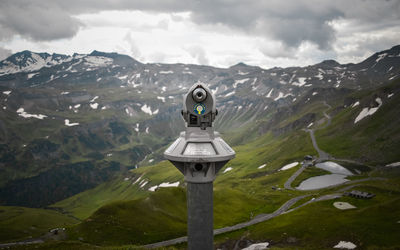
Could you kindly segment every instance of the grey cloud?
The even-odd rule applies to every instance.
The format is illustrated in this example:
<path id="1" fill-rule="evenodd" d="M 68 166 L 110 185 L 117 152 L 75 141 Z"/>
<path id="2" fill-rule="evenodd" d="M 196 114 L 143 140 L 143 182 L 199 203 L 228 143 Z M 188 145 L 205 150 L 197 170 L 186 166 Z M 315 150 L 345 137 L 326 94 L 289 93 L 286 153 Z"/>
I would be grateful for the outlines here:
<path id="1" fill-rule="evenodd" d="M 160 21 L 157 25 L 158 28 L 167 30 L 169 26 L 169 21 L 165 19 L 164 19 Z"/>
<path id="2" fill-rule="evenodd" d="M 275 44 L 271 46 L 267 46 L 262 44 L 258 46 L 260 51 L 261 52 L 266 56 L 272 58 L 288 58 L 292 59 L 296 58 L 296 52 L 295 48 L 288 47 L 282 44 Z"/>
<path id="3" fill-rule="evenodd" d="M 0 25 L 4 28 L 9 31 L 9 34 L 17 34 L 39 41 L 67 38 L 74 36 L 77 32 L 82 24 L 80 24 L 78 20 L 70 15 L 57 5 L 49 3 L 45 3 L 44 1 L 2 1 L 0 4 Z"/>
<path id="4" fill-rule="evenodd" d="M 186 50 L 192 57 L 196 59 L 198 64 L 204 65 L 208 65 L 209 63 L 209 61 L 206 55 L 206 53 L 204 49 L 200 46 L 191 46 L 187 48 L 186 49 Z"/>
<path id="5" fill-rule="evenodd" d="M 368 29 L 376 28 L 378 24 L 385 27 L 398 26 L 400 15 L 399 1 L 358 0 L 348 1 L 344 0 L 332 1 L 301 0 L 293 1 L 281 1 L 273 0 L 267 1 L 250 0 L 246 1 L 218 1 L 203 1 L 198 5 L 193 13 L 193 20 L 198 23 L 204 23 L 209 24 L 218 23 L 226 25 L 245 33 L 274 39 L 281 42 L 288 47 L 296 48 L 304 42 L 311 42 L 317 45 L 319 49 L 330 50 L 335 40 L 336 35 L 331 22 L 342 19 L 351 20 L 358 25 L 362 25 Z"/>
<path id="6" fill-rule="evenodd" d="M 355 62 L 363 60 L 372 54 L 384 49 L 388 49 L 395 45 L 399 44 L 399 35 L 393 34 L 389 32 L 384 32 L 380 36 L 376 36 L 372 35 L 363 37 L 361 38 L 355 39 L 351 42 L 352 46 L 349 47 L 347 42 L 344 41 L 336 45 L 337 50 L 341 51 L 339 61 L 342 63 Z"/>
<path id="7" fill-rule="evenodd" d="M 11 50 L 0 47 L 0 61 L 1 61 L 5 59 L 12 54 L 12 51 Z"/>
<path id="8" fill-rule="evenodd" d="M 310 41 L 316 44 L 321 48 L 329 48 L 334 36 L 334 31 L 328 24 L 328 22 L 343 15 L 343 13 L 334 8 L 324 8 L 317 4 L 318 8 L 305 1 L 295 1 L 291 2 L 283 1 L 241 1 L 228 6 L 221 4 L 216 6 L 208 5 L 203 7 L 203 11 L 195 12 L 193 18 L 196 22 L 203 23 L 221 23 L 250 34 L 257 35 L 274 39 L 283 43 L 288 47 L 296 47 L 305 41 Z"/>
<path id="9" fill-rule="evenodd" d="M 167 57 L 168 56 L 164 53 L 160 51 L 157 51 L 149 55 L 149 61 L 152 62 L 164 62 Z"/>
<path id="10" fill-rule="evenodd" d="M 233 30 L 282 42 L 287 48 L 295 48 L 304 42 L 310 42 L 316 44 L 319 49 L 329 50 L 336 37 L 335 31 L 331 25 L 332 21 L 340 19 L 352 20 L 355 24 L 370 29 L 377 28 L 377 23 L 385 27 L 397 26 L 400 19 L 400 1 L 396 0 L 381 1 L 377 0 L 338 0 L 334 1 L 304 0 L 281 1 L 277 0 L 262 1 L 258 0 L 232 0 L 228 1 L 202 0 L 190 0 L 186 1 L 174 0 L 106 0 L 102 1 L 94 0 L 44 0 L 40 1 L 16 0 L 1 0 L 0 5 L 0 23 L 1 31 L 8 31 L 8 36 L 12 33 L 38 40 L 50 40 L 71 37 L 77 33 L 81 25 L 74 16 L 85 13 L 95 13 L 106 10 L 137 10 L 174 13 L 185 11 L 190 11 L 192 21 L 200 25 L 204 24 L 211 25 L 219 24 L 229 27 Z M 3 34 L 0 39 L 7 36 Z"/>
<path id="11" fill-rule="evenodd" d="M 125 37 L 124 40 L 128 43 L 129 47 L 129 51 L 130 55 L 137 59 L 139 58 L 141 54 L 139 49 L 136 44 L 130 32 L 128 32 Z"/>

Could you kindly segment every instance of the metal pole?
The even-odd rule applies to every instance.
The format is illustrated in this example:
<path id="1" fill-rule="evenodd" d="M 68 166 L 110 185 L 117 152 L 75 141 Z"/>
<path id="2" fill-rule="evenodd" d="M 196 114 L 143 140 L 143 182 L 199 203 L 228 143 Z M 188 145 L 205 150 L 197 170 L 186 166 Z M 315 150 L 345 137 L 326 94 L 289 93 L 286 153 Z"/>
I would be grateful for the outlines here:
<path id="1" fill-rule="evenodd" d="M 187 197 L 188 219 L 187 228 L 188 226 L 188 250 L 213 250 L 213 182 L 203 183 L 193 183 L 187 182 Z"/>

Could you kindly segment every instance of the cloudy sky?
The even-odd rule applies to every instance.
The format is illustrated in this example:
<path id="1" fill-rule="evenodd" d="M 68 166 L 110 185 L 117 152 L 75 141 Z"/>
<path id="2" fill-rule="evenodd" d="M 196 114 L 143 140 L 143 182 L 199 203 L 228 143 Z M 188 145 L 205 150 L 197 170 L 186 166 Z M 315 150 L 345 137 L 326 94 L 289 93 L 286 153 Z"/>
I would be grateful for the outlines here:
<path id="1" fill-rule="evenodd" d="M 127 54 L 142 62 L 181 63 L 203 64 L 221 67 L 228 67 L 239 62 L 266 68 L 274 67 L 303 66 L 316 63 L 326 59 L 335 59 L 341 63 L 358 62 L 375 52 L 389 48 L 400 43 L 400 0 L 296 0 L 290 1 L 270 0 L 94 0 L 0 0 L 0 60 L 17 51 L 27 50 L 62 54 L 89 53 L 94 50 Z"/>

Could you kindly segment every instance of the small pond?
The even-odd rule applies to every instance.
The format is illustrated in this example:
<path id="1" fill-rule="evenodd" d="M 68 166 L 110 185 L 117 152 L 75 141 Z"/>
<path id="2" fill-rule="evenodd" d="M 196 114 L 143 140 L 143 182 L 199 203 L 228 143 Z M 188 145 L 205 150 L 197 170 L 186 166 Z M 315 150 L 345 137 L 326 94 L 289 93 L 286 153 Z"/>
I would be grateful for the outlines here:
<path id="1" fill-rule="evenodd" d="M 352 174 L 349 170 L 342 166 L 334 162 L 326 161 L 328 162 L 318 163 L 317 162 L 316 167 L 330 172 L 334 174 L 352 175 Z"/>
<path id="2" fill-rule="evenodd" d="M 300 185 L 296 188 L 299 190 L 312 190 L 324 188 L 330 186 L 340 184 L 349 181 L 346 177 L 353 174 L 349 170 L 338 164 L 333 162 L 325 162 L 316 164 L 316 167 L 322 169 L 327 170 L 333 174 L 329 174 L 320 176 L 311 177 L 307 179 L 300 183 Z"/>

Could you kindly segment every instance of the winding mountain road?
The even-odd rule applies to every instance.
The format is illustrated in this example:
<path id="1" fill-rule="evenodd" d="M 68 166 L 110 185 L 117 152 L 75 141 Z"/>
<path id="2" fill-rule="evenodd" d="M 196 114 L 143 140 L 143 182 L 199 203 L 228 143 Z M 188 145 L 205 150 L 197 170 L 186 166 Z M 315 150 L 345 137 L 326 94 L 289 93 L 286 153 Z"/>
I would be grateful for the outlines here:
<path id="1" fill-rule="evenodd" d="M 288 178 L 288 179 L 284 184 L 284 188 L 290 190 L 295 190 L 291 185 L 294 180 L 305 170 L 306 166 L 307 165 L 303 164 L 302 165 L 293 175 Z"/>
<path id="2" fill-rule="evenodd" d="M 324 195 L 316 198 L 313 198 L 296 207 L 290 209 L 295 203 L 304 198 L 311 196 L 310 194 L 298 196 L 291 199 L 286 202 L 279 208 L 273 212 L 268 214 L 260 214 L 248 221 L 236 224 L 235 225 L 217 229 L 214 230 L 214 235 L 217 235 L 237 230 L 259 223 L 264 222 L 280 215 L 292 212 L 313 202 L 328 200 L 337 198 L 342 196 L 342 192 L 358 185 L 350 185 L 336 192 L 336 193 Z M 307 129 L 304 131 L 309 132 L 313 146 L 318 153 L 317 162 L 333 159 L 360 164 L 357 162 L 352 160 L 342 159 L 337 159 L 333 157 L 319 148 L 314 133 L 315 130 L 325 128 L 331 124 L 331 117 L 325 112 L 332 107 L 324 101 L 324 105 L 329 108 L 322 113 L 327 118 L 327 122 L 324 126 L 314 129 Z M 142 247 L 149 248 L 156 248 L 169 246 L 185 242 L 187 242 L 188 238 L 187 236 L 177 238 L 168 240 L 145 245 Z M 303 172 L 307 164 L 303 164 L 284 184 L 285 189 L 294 190 L 291 186 L 291 183 Z M 18 245 L 24 245 L 44 242 L 40 238 L 35 240 L 0 244 L 0 248 Z M 329 187 L 339 186 L 345 184 L 354 184 L 371 180 L 385 180 L 385 178 L 375 177 L 371 177 L 363 179 L 350 181 L 348 182 L 335 185 Z"/>
<path id="3" fill-rule="evenodd" d="M 296 202 L 311 195 L 303 195 L 292 198 L 282 205 L 280 208 L 269 214 L 261 214 L 252 219 L 251 220 L 234 225 L 214 230 L 214 235 L 216 235 L 233 231 L 240 229 L 262 222 L 266 221 L 282 214 L 286 214 L 309 204 L 315 202 L 333 199 L 341 197 L 343 192 L 357 185 L 351 185 L 344 188 L 335 193 L 325 195 L 315 198 L 313 198 L 306 202 L 296 207 L 289 210 Z M 326 152 L 320 149 L 317 143 L 314 132 L 316 130 L 325 128 L 331 124 L 331 117 L 326 112 L 333 107 L 324 101 L 323 104 L 328 108 L 322 112 L 327 121 L 324 125 L 315 129 L 307 129 L 304 131 L 309 132 L 312 142 L 314 148 L 318 154 L 317 162 L 320 162 L 332 159 L 347 162 L 359 164 L 359 162 L 345 159 L 336 159 Z M 185 242 L 187 241 L 187 236 L 169 240 L 146 245 L 143 247 L 150 248 L 163 247 Z M 303 164 L 284 184 L 285 189 L 294 190 L 291 186 L 291 183 L 303 172 L 307 164 Z M 366 181 L 375 180 L 385 180 L 384 178 L 376 177 L 370 177 L 363 179 L 350 181 L 348 182 L 335 185 L 329 187 L 339 186 L 345 184 L 354 184 Z"/>
<path id="4" fill-rule="evenodd" d="M 327 160 L 332 159 L 334 158 L 324 151 L 320 149 L 317 143 L 314 132 L 315 130 L 324 128 L 330 125 L 331 123 L 331 117 L 325 112 L 331 108 L 332 108 L 329 104 L 324 101 L 323 103 L 327 108 L 327 109 L 323 111 L 323 114 L 327 120 L 327 122 L 324 126 L 314 129 L 305 129 L 306 132 L 309 132 L 312 143 L 314 148 L 317 152 L 319 157 L 315 160 L 318 162 L 326 161 Z M 294 180 L 305 170 L 306 166 L 305 164 L 302 164 L 302 167 L 297 170 L 284 184 L 284 188 L 290 190 L 294 190 L 294 189 L 291 185 Z"/>
<path id="5" fill-rule="evenodd" d="M 298 201 L 310 195 L 303 195 L 301 196 L 295 197 L 289 200 L 285 203 L 279 208 L 272 213 L 268 214 L 261 214 L 252 219 L 248 221 L 231 226 L 226 227 L 214 230 L 214 235 L 216 235 L 237 230 L 256 224 L 262 222 L 266 221 L 286 212 L 286 211 Z M 146 245 L 142 247 L 151 248 L 163 247 L 167 246 L 185 242 L 187 241 L 187 236 L 186 236 L 173 239 Z"/>
<path id="6" fill-rule="evenodd" d="M 317 143 L 314 132 L 316 130 L 325 128 L 331 124 L 331 117 L 325 112 L 331 108 L 332 108 L 329 104 L 324 101 L 323 104 L 328 108 L 322 112 L 326 119 L 327 117 L 327 123 L 325 124 L 321 127 L 314 129 L 306 129 L 306 132 L 309 132 L 312 142 L 314 148 L 317 152 L 319 156 L 317 160 L 317 162 L 320 162 L 328 160 L 333 158 L 330 155 L 324 151 L 320 149 Z"/>

